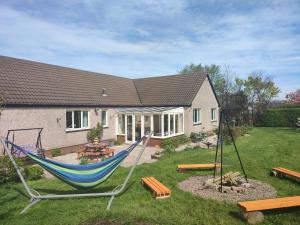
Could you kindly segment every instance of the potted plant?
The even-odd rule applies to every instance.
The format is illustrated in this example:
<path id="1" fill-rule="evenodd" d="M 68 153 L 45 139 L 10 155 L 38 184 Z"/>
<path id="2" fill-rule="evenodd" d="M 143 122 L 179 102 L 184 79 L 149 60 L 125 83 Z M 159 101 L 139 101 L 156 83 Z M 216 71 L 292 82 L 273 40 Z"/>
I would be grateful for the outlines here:
<path id="1" fill-rule="evenodd" d="M 96 126 L 97 127 L 95 127 L 91 129 L 90 130 L 87 134 L 87 140 L 92 143 L 95 139 L 101 140 L 103 133 L 103 129 L 102 125 L 100 125 L 99 121 Z"/>

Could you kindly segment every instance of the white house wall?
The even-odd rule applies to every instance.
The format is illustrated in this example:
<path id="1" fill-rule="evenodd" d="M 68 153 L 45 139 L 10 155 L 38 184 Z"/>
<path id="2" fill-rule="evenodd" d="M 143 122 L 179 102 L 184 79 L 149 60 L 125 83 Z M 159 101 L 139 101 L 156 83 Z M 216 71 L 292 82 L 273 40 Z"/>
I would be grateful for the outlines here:
<path id="1" fill-rule="evenodd" d="M 185 134 L 189 136 L 191 132 L 210 131 L 218 127 L 218 103 L 215 97 L 212 89 L 208 79 L 206 78 L 197 94 L 196 95 L 192 103 L 192 107 L 187 107 L 186 106 L 184 116 L 185 114 Z M 201 109 L 201 123 L 196 125 L 193 124 L 193 109 L 194 109 L 197 108 Z M 211 111 L 212 107 L 217 109 L 216 114 L 217 121 L 211 121 Z"/>
<path id="2" fill-rule="evenodd" d="M 9 129 L 31 128 L 38 127 L 44 128 L 42 134 L 42 144 L 44 149 L 50 149 L 75 145 L 82 144 L 87 142 L 86 136 L 88 131 L 86 130 L 66 132 L 66 108 L 37 108 L 29 107 L 27 108 L 7 108 L 3 110 L 0 116 L 0 136 L 5 137 Z M 110 139 L 115 138 L 115 109 L 108 109 L 108 127 L 103 129 L 103 139 Z M 15 139 L 16 143 L 24 145 L 25 144 L 32 144 L 36 142 L 37 132 L 27 131 L 15 132 Z M 89 127 L 93 127 L 96 126 L 97 122 L 101 122 L 101 110 L 98 111 L 93 108 L 68 108 L 68 110 L 85 110 L 89 111 Z M 0 150 L 3 150 L 1 144 Z"/>

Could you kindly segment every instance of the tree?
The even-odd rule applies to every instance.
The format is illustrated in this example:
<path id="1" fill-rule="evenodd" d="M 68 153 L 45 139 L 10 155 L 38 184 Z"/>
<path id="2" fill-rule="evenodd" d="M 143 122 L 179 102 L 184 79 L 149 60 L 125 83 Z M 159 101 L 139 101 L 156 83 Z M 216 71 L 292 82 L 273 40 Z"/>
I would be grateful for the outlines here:
<path id="1" fill-rule="evenodd" d="M 239 79 L 236 79 L 237 86 L 243 91 L 248 98 L 248 105 L 251 110 L 251 116 L 252 120 L 255 124 L 259 124 L 261 122 L 263 114 L 273 98 L 277 96 L 280 91 L 273 81 L 270 77 L 266 76 L 261 72 L 254 72 L 249 75 L 247 79 L 243 80 Z"/>
<path id="2" fill-rule="evenodd" d="M 297 89 L 296 91 L 288 93 L 286 96 L 287 101 L 291 103 L 300 103 L 300 89 Z"/>
<path id="3" fill-rule="evenodd" d="M 226 82 L 224 74 L 222 74 L 221 70 L 221 66 L 214 64 L 208 65 L 196 64 L 190 63 L 192 64 L 187 65 L 180 71 L 178 72 L 181 74 L 194 74 L 201 73 L 199 74 L 205 73 L 209 74 L 211 80 L 217 95 L 218 98 L 221 102 L 221 97 L 224 96 L 225 88 L 227 82 Z"/>

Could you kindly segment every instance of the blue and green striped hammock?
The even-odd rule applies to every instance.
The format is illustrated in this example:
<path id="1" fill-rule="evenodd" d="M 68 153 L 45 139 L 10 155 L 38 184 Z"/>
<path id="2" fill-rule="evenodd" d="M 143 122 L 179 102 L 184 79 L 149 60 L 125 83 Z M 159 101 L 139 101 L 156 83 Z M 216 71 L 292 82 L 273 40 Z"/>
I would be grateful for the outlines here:
<path id="1" fill-rule="evenodd" d="M 6 144 L 11 145 L 13 149 L 21 152 L 27 156 L 56 177 L 66 183 L 78 189 L 85 189 L 94 187 L 108 179 L 119 166 L 121 163 L 139 143 L 141 143 L 144 138 L 141 138 L 126 149 L 121 151 L 114 156 L 106 160 L 97 163 L 84 165 L 72 164 L 68 164 L 64 163 L 41 157 L 32 151 L 27 150 L 7 140 L 6 139 Z"/>

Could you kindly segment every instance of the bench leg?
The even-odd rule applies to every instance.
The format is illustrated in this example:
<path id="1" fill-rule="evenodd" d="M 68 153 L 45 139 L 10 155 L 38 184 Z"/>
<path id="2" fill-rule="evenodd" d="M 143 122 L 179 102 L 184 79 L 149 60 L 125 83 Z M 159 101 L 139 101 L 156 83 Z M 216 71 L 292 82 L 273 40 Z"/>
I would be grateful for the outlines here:
<path id="1" fill-rule="evenodd" d="M 185 169 L 180 169 L 180 168 L 176 170 L 180 173 L 184 173 L 185 171 Z"/>
<path id="2" fill-rule="evenodd" d="M 271 171 L 271 176 L 277 177 L 276 176 L 278 175 L 276 171 Z"/>
<path id="3" fill-rule="evenodd" d="M 242 211 L 241 214 L 242 214 L 242 218 L 250 224 L 255 224 L 263 222 L 264 218 L 264 216 L 262 212 L 260 211 L 246 212 Z"/>

